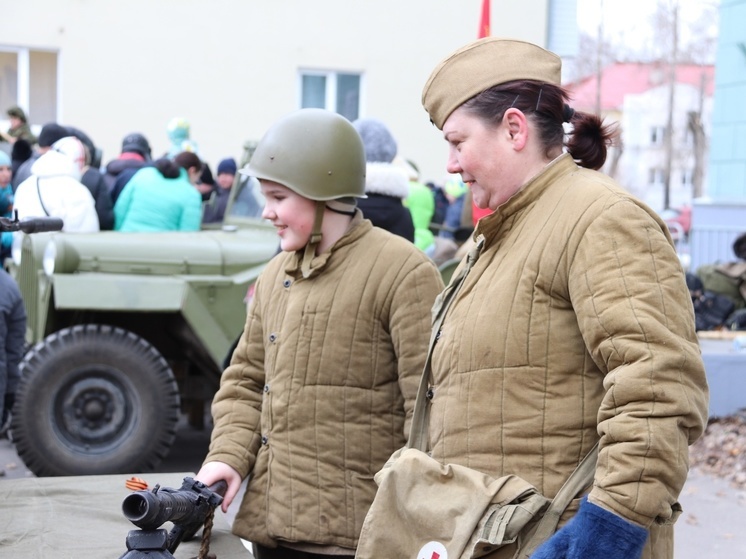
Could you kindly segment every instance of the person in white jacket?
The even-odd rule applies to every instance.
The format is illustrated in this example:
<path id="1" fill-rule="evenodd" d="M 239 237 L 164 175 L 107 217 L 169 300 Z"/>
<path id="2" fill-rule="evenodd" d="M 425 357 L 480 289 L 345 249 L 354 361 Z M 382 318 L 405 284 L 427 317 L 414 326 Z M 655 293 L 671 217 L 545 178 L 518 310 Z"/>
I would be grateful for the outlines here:
<path id="1" fill-rule="evenodd" d="M 31 168 L 32 175 L 18 186 L 15 196 L 14 207 L 18 212 L 19 219 L 49 216 L 62 218 L 64 232 L 92 232 L 99 231 L 99 223 L 94 200 L 89 190 L 80 181 L 83 167 L 85 163 L 85 147 L 76 137 L 65 137 L 54 143 L 51 150 L 40 156 Z"/>

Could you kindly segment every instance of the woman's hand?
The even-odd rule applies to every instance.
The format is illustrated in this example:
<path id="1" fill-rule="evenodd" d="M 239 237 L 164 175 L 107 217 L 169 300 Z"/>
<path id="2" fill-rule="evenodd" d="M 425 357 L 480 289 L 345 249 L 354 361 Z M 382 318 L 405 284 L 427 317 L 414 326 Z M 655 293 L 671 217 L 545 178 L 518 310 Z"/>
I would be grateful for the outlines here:
<path id="1" fill-rule="evenodd" d="M 582 502 L 578 513 L 562 528 L 537 549 L 530 559 L 639 559 L 648 536 L 648 530 L 630 522 L 603 508 L 588 502 L 586 497 Z"/>
<path id="2" fill-rule="evenodd" d="M 225 513 L 238 492 L 240 488 L 242 480 L 240 474 L 230 466 L 222 462 L 208 462 L 203 465 L 195 477 L 195 479 L 203 483 L 209 487 L 220 480 L 225 480 L 228 486 L 221 505 L 221 510 Z"/>

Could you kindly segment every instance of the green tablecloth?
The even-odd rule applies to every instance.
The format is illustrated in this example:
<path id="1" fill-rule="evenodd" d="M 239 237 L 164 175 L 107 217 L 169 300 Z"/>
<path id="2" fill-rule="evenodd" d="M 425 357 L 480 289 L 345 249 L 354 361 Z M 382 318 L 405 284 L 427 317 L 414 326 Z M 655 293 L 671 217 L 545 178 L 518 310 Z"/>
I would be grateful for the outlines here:
<path id="1" fill-rule="evenodd" d="M 124 484 L 132 475 L 117 475 L 35 478 L 0 480 L 0 559 L 117 559 L 127 552 L 126 539 L 128 531 L 138 529 L 123 516 L 121 507 L 123 499 L 132 492 Z M 217 508 L 210 543 L 210 552 L 216 554 L 218 559 L 249 559 L 251 555 L 238 538 L 230 533 L 228 522 L 222 512 Z M 163 487 L 180 488 L 184 477 L 195 475 L 191 473 L 164 473 L 160 474 L 134 474 L 145 480 L 151 489 L 158 483 Z M 198 555 L 201 536 L 201 530 L 192 541 L 181 543 L 173 556 L 177 559 L 189 559 Z M 172 524 L 168 523 L 162 527 L 170 530 Z"/>

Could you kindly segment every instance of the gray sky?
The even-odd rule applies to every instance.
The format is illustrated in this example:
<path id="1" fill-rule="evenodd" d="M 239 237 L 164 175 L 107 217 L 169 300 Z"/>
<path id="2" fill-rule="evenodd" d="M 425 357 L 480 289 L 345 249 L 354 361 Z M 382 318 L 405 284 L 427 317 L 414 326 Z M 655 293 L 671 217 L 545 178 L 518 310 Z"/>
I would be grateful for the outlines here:
<path id="1" fill-rule="evenodd" d="M 671 5 L 678 1 L 682 33 L 686 33 L 687 24 L 700 19 L 701 14 L 704 9 L 716 10 L 718 2 L 714 0 L 656 0 L 578 0 L 578 23 L 581 30 L 593 36 L 597 35 L 599 22 L 603 6 L 603 15 L 604 35 L 614 42 L 623 41 L 632 41 L 647 38 L 651 32 L 651 17 L 655 12 L 658 4 Z"/>

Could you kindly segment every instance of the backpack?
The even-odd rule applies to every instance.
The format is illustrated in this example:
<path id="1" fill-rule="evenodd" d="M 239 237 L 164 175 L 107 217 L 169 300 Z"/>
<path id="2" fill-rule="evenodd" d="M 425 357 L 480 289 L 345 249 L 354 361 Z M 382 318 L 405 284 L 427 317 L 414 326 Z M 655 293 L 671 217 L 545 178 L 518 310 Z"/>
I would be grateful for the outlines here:
<path id="1" fill-rule="evenodd" d="M 733 302 L 735 308 L 742 308 L 746 307 L 746 299 L 744 299 L 746 292 L 746 262 L 731 262 L 723 264 L 702 265 L 697 269 L 696 274 L 700 279 L 704 287 L 704 291 L 707 291 L 726 296 Z"/>
<path id="2" fill-rule="evenodd" d="M 746 331 L 746 309 L 739 309 L 732 313 L 725 322 L 725 326 L 730 330 L 735 331 Z"/>
<path id="3" fill-rule="evenodd" d="M 697 331 L 710 330 L 714 330 L 724 326 L 735 309 L 735 305 L 731 299 L 727 296 L 709 291 L 705 291 L 701 296 L 693 298 L 693 302 L 695 317 L 695 326 Z"/>

